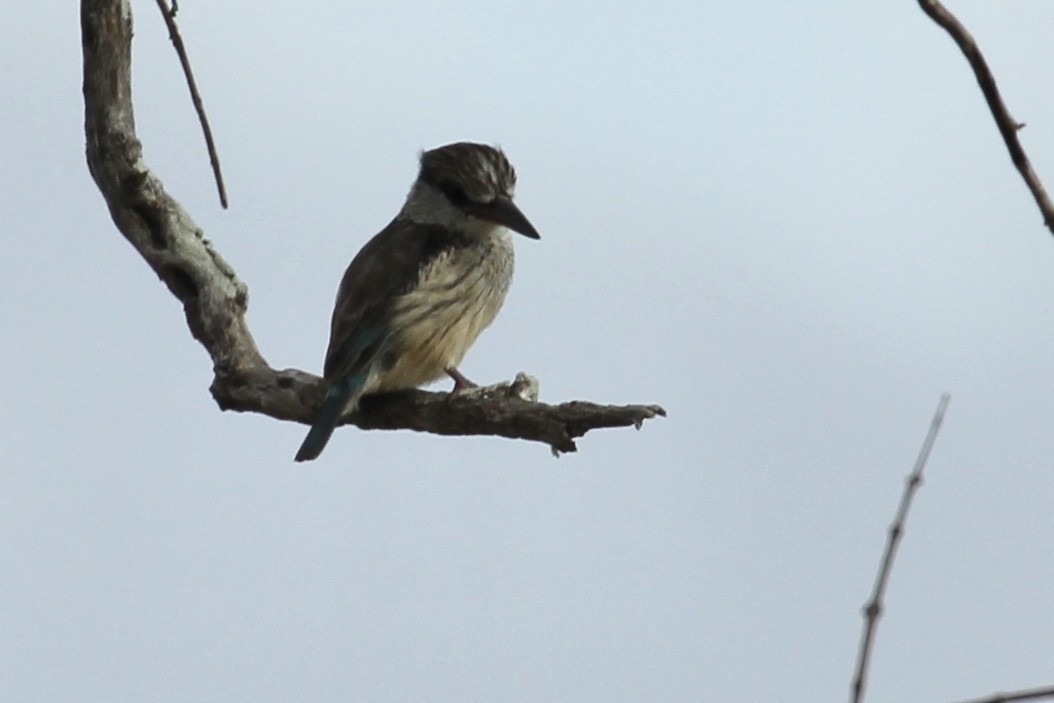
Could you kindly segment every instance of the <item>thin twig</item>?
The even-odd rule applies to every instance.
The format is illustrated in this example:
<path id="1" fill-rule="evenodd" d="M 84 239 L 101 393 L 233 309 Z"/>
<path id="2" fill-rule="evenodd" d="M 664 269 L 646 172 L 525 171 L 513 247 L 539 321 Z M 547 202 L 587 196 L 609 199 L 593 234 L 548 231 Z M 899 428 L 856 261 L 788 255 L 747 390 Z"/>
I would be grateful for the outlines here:
<path id="1" fill-rule="evenodd" d="M 918 0 L 921 9 L 936 23 L 947 31 L 965 55 L 974 73 L 1015 166 L 1031 192 L 1044 218 L 1045 225 L 1054 233 L 1054 207 L 1042 183 L 1033 170 L 1029 160 L 1019 141 L 1017 133 L 1024 125 L 1017 122 L 1010 114 L 998 90 L 994 77 L 974 39 L 962 24 L 937 0 Z"/>
<path id="2" fill-rule="evenodd" d="M 893 522 L 889 530 L 887 543 L 879 568 L 871 597 L 864 609 L 865 620 L 859 650 L 856 672 L 852 683 L 851 698 L 852 703 L 859 703 L 863 700 L 867 674 L 878 619 L 881 615 L 883 599 L 891 572 L 897 546 L 903 533 L 908 512 L 915 493 L 921 484 L 923 470 L 943 420 L 950 397 L 946 392 L 941 397 L 912 471 L 907 478 L 903 494 Z"/>
<path id="3" fill-rule="evenodd" d="M 222 207 L 226 209 L 228 205 L 227 195 L 221 171 L 219 160 L 203 103 L 197 88 L 185 47 L 175 21 L 175 16 L 178 11 L 178 4 L 174 1 L 170 9 L 167 0 L 157 0 L 157 4 L 168 28 L 170 38 L 176 50 L 185 75 L 194 106 L 204 133 L 208 152 Z"/>
<path id="4" fill-rule="evenodd" d="M 1054 699 L 1054 685 L 1041 688 L 1025 689 L 1021 690 L 994 694 L 988 697 L 968 700 L 959 702 L 960 703 L 1009 703 L 1020 701 L 1039 700 L 1045 698 L 1049 698 Z"/>

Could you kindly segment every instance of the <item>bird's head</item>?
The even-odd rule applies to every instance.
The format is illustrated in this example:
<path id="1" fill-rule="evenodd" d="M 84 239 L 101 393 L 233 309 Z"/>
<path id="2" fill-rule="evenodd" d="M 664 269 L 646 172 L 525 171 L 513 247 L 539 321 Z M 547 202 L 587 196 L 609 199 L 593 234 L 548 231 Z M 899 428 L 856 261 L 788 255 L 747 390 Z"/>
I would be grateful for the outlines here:
<path id="1" fill-rule="evenodd" d="M 458 142 L 422 152 L 418 181 L 434 188 L 453 206 L 468 217 L 503 226 L 531 238 L 539 239 L 538 233 L 513 202 L 516 180 L 515 170 L 501 150 L 487 145 L 467 142 Z"/>

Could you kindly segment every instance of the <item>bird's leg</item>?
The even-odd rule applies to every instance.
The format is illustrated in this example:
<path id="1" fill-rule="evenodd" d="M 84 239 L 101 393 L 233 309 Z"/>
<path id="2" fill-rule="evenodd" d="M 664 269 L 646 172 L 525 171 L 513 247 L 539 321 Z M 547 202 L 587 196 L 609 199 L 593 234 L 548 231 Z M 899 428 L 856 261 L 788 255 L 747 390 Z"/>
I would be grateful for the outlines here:
<path id="1" fill-rule="evenodd" d="M 454 387 L 451 392 L 453 394 L 457 394 L 468 389 L 478 388 L 478 385 L 467 378 L 455 367 L 449 368 L 444 370 L 454 381 Z"/>

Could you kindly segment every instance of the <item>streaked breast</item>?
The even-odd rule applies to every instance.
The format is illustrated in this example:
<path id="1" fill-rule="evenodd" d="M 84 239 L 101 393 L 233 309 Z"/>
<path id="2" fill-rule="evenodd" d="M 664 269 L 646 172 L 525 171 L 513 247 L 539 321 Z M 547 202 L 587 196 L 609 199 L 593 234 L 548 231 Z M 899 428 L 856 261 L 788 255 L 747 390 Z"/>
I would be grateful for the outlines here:
<path id="1" fill-rule="evenodd" d="M 498 228 L 487 236 L 476 239 L 470 244 L 444 251 L 422 270 L 418 285 L 397 300 L 392 326 L 398 331 L 390 356 L 392 365 L 381 374 L 380 387 L 390 389 L 414 387 L 439 379 L 447 368 L 457 367 L 479 335 L 494 319 L 503 303 L 513 275 L 514 259 L 511 238 L 506 228 Z"/>

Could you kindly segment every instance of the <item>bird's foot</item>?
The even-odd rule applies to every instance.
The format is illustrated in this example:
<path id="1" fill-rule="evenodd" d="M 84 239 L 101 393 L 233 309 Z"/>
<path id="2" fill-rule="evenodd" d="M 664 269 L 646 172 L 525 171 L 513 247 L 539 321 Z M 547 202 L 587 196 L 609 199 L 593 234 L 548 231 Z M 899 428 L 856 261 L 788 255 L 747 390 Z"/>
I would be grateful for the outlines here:
<path id="1" fill-rule="evenodd" d="M 478 386 L 474 384 L 467 388 L 458 389 L 456 385 L 450 395 L 450 399 L 476 399 L 480 400 L 497 397 L 516 398 L 532 402 L 538 401 L 539 385 L 537 380 L 531 376 L 520 372 L 512 382 L 507 381 L 485 386 Z"/>

